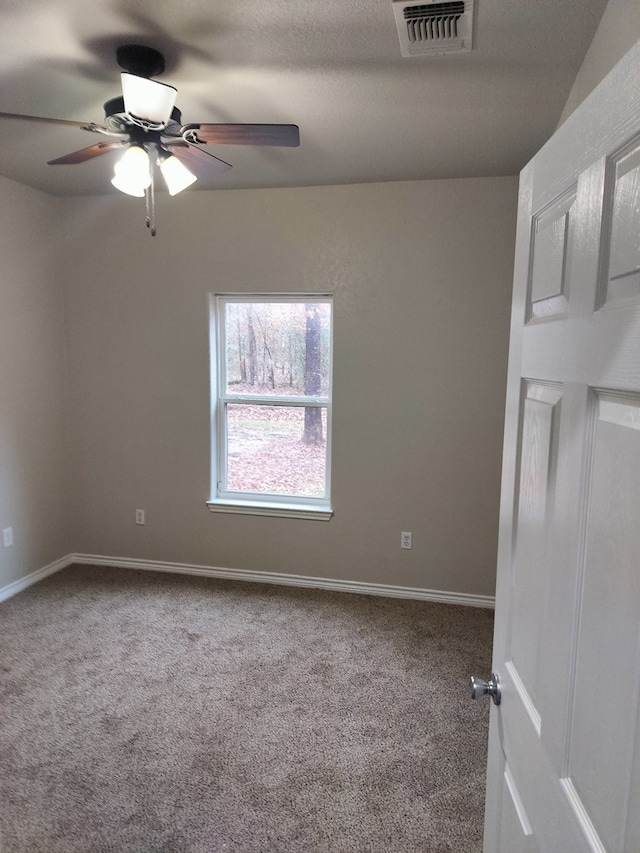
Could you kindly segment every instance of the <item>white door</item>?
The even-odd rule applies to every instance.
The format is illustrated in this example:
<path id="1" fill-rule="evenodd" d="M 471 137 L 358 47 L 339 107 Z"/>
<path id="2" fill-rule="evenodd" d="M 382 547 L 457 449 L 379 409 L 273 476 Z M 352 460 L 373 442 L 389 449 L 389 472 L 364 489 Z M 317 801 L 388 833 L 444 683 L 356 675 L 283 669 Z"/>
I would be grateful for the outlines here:
<path id="1" fill-rule="evenodd" d="M 639 42 L 521 173 L 501 507 L 494 668 L 501 682 L 502 700 L 491 712 L 485 853 L 640 853 L 640 46 Z"/>

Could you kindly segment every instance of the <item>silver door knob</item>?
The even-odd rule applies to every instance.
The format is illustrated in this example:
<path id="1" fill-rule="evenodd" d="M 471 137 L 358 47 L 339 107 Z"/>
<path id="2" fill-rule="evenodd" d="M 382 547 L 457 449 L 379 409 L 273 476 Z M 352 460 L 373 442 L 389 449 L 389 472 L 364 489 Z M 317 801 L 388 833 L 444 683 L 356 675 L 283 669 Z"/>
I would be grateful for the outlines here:
<path id="1" fill-rule="evenodd" d="M 492 673 L 489 682 L 471 675 L 468 681 L 468 689 L 472 699 L 476 700 L 485 696 L 490 696 L 495 705 L 500 705 L 501 699 L 501 691 L 499 678 L 496 673 Z"/>

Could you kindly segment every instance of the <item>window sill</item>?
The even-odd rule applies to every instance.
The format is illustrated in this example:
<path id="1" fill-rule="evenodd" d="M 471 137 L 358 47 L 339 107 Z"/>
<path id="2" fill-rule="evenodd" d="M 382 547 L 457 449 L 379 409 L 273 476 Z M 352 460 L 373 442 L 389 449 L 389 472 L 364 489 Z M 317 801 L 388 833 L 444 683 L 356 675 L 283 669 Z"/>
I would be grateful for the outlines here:
<path id="1" fill-rule="evenodd" d="M 260 516 L 292 518 L 321 521 L 330 521 L 334 511 L 329 507 L 314 505 L 306 505 L 252 502 L 246 501 L 234 501 L 226 500 L 211 500 L 206 502 L 210 511 L 214 512 Z"/>

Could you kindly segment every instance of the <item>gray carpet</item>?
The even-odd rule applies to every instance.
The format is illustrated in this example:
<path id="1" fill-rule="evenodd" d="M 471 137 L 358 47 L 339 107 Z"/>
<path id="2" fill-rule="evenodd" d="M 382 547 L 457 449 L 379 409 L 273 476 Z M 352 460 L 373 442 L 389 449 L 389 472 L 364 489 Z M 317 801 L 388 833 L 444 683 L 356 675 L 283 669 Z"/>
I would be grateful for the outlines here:
<path id="1" fill-rule="evenodd" d="M 492 619 L 490 611 L 419 602 L 85 566 L 68 568 L 0 605 L 0 850 L 4 853 L 124 853 L 266 853 L 480 853 L 481 843 L 488 706 L 467 700 L 465 677 L 489 672 Z"/>

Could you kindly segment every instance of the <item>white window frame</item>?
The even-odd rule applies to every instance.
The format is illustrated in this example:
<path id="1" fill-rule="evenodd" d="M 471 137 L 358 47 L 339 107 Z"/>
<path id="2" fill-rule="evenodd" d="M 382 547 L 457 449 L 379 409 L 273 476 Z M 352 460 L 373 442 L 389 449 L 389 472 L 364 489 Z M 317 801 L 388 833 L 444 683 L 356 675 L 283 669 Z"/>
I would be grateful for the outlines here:
<path id="1" fill-rule="evenodd" d="M 215 293 L 210 295 L 211 428 L 211 498 L 207 502 L 209 509 L 214 512 L 286 517 L 328 521 L 333 513 L 331 502 L 332 369 L 333 365 L 333 298 L 332 294 L 304 293 L 271 294 L 259 293 Z M 229 394 L 226 387 L 225 307 L 227 303 L 253 303 L 296 302 L 320 302 L 331 304 L 331 323 L 329 343 L 329 388 L 326 396 L 296 396 Z M 232 403 L 258 405 L 303 407 L 321 407 L 326 409 L 326 436 L 325 497 L 321 498 L 235 491 L 226 488 L 227 459 L 227 443 L 225 406 Z"/>

